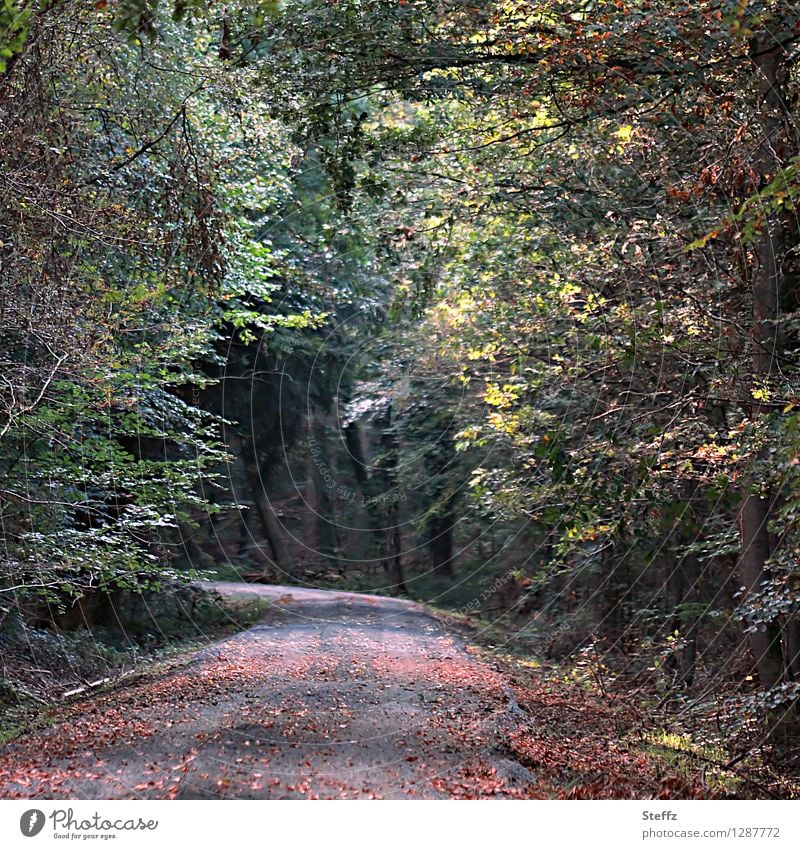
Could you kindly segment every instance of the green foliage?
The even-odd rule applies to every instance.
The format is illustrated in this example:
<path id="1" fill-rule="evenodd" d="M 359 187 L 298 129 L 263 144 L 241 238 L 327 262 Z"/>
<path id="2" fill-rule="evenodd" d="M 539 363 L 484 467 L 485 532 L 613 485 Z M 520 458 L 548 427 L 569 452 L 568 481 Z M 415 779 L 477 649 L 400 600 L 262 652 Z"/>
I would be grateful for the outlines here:
<path id="1" fill-rule="evenodd" d="M 211 382 L 199 366 L 214 359 L 221 334 L 231 327 L 253 335 L 280 328 L 288 335 L 319 325 L 320 315 L 307 304 L 292 312 L 275 313 L 268 308 L 287 260 L 259 236 L 259 218 L 283 199 L 288 165 L 284 130 L 260 112 L 259 98 L 229 86 L 220 66 L 207 63 L 208 31 L 199 26 L 192 34 L 159 16 L 149 4 L 161 36 L 145 56 L 125 36 L 114 34 L 122 21 L 100 8 L 54 7 L 38 20 L 43 28 L 57 23 L 64 37 L 51 39 L 43 51 L 20 54 L 0 93 L 7 120 L 0 141 L 5 153 L 5 217 L 0 228 L 3 366 L 0 472 L 4 542 L 0 588 L 3 605 L 32 593 L 64 605 L 90 591 L 140 590 L 170 577 L 184 528 L 217 509 L 198 494 L 212 486 L 227 457 L 221 438 L 221 419 L 202 408 L 202 395 Z M 28 100 L 47 91 L 47 108 L 31 109 Z"/>
<path id="2" fill-rule="evenodd" d="M 28 35 L 31 18 L 34 12 L 35 6 L 34 2 L 19 2 L 19 0 L 4 0 L 0 6 L 0 74 L 6 73 L 9 59 L 22 50 Z"/>
<path id="3" fill-rule="evenodd" d="M 414 235 L 434 262 L 415 266 L 413 247 L 402 255 L 409 272 L 397 282 L 392 317 L 398 337 L 386 344 L 356 409 L 380 413 L 389 402 L 399 417 L 390 427 L 408 457 L 428 461 L 420 472 L 410 459 L 409 483 L 424 497 L 420 515 L 436 513 L 443 493 L 459 490 L 468 464 L 475 513 L 536 524 L 554 545 L 542 579 L 558 587 L 567 572 L 588 575 L 618 614 L 603 616 L 606 627 L 624 617 L 630 634 L 700 619 L 709 629 L 716 603 L 681 597 L 665 600 L 653 618 L 637 593 L 660 593 L 693 555 L 751 631 L 765 624 L 788 630 L 797 620 L 796 458 L 797 334 L 797 10 L 792 3 L 768 3 L 597 3 L 584 13 L 567 3 L 520 3 L 286 3 L 287 17 L 272 19 L 260 32 L 265 59 L 253 61 L 275 110 L 297 126 L 297 140 L 322 146 L 321 162 L 346 200 L 371 191 L 389 171 L 404 175 L 401 204 L 415 208 Z M 756 483 L 759 493 L 781 507 L 771 511 L 772 555 L 755 587 L 731 599 L 742 541 L 735 525 L 737 505 Z M 779 282 L 762 281 L 769 251 L 775 256 Z M 438 461 L 453 454 L 461 461 L 448 467 L 443 490 Z M 611 589 L 626 580 L 634 583 L 621 602 Z M 673 662 L 689 644 L 683 637 L 670 648 Z M 414 383 L 415 368 L 438 384 Z M 767 283 L 778 303 L 764 306 Z"/>

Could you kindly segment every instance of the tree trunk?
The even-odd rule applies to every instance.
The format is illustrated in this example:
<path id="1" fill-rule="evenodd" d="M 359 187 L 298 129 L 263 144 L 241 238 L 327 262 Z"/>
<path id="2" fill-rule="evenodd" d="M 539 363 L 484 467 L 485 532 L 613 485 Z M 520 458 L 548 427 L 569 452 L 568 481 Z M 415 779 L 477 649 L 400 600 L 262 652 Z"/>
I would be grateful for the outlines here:
<path id="1" fill-rule="evenodd" d="M 699 627 L 699 617 L 694 612 L 685 624 L 685 631 L 684 644 L 681 650 L 680 661 L 681 682 L 684 688 L 688 689 L 692 686 L 696 672 L 697 654 L 697 639 Z M 699 559 L 696 554 L 688 554 L 684 564 L 688 569 L 689 573 L 699 575 Z"/>
<path id="2" fill-rule="evenodd" d="M 401 590 L 407 593 L 402 566 L 402 540 L 401 536 L 399 507 L 396 499 L 397 495 L 399 443 L 396 433 L 392 429 L 393 408 L 391 403 L 384 414 L 375 424 L 380 428 L 381 459 L 370 479 L 378 506 L 374 512 L 386 523 L 381 533 L 381 560 L 386 571 L 394 570 Z"/>
<path id="3" fill-rule="evenodd" d="M 318 414 L 310 413 L 309 430 L 313 438 L 314 451 L 309 453 L 309 463 L 308 467 L 313 490 L 313 497 L 307 500 L 307 506 L 313 511 L 316 534 L 315 545 L 317 553 L 321 558 L 335 566 L 339 565 L 338 552 L 340 548 L 337 523 L 335 517 L 333 495 L 337 492 L 338 486 L 335 473 L 330 463 L 325 423 Z"/>
<path id="4" fill-rule="evenodd" d="M 741 576 L 745 591 L 743 601 L 746 602 L 750 594 L 771 578 L 766 565 L 771 553 L 768 525 L 770 506 L 768 501 L 755 494 L 745 494 L 739 512 L 739 525 L 741 545 Z M 776 623 L 770 623 L 764 631 L 756 630 L 749 634 L 749 642 L 762 688 L 772 687 L 781 680 L 783 673 L 783 663 L 780 631 Z"/>
<path id="5" fill-rule="evenodd" d="M 453 532 L 454 518 L 452 512 L 449 508 L 444 513 L 432 515 L 428 522 L 429 542 L 429 550 L 434 571 L 445 576 L 452 577 L 454 573 L 453 568 Z"/>
<path id="6" fill-rule="evenodd" d="M 692 685 L 696 670 L 697 646 L 697 636 L 700 621 L 697 612 L 699 597 L 700 561 L 696 552 L 689 551 L 683 555 L 673 571 L 675 590 L 674 600 L 675 604 L 675 613 L 672 620 L 672 630 L 677 632 L 681 645 L 677 653 L 677 672 L 682 686 L 688 689 Z"/>
<path id="7" fill-rule="evenodd" d="M 263 532 L 271 553 L 272 563 L 278 570 L 283 571 L 288 567 L 288 558 L 285 548 L 282 530 L 266 492 L 266 473 L 259 465 L 255 456 L 251 454 L 244 456 L 246 467 L 247 477 L 256 511 L 261 522 Z M 268 564 L 264 565 L 264 575 L 268 573 Z"/>
<path id="8" fill-rule="evenodd" d="M 751 277 L 752 309 L 752 391 L 758 381 L 768 378 L 773 372 L 780 345 L 779 320 L 781 280 L 780 257 L 782 239 L 780 218 L 770 213 L 762 225 L 761 235 L 753 246 L 754 264 Z M 758 76 L 759 109 L 763 112 L 762 135 L 754 163 L 762 180 L 770 180 L 783 164 L 780 154 L 780 137 L 786 111 L 784 96 L 788 75 L 785 49 L 770 29 L 750 39 L 750 56 Z M 765 499 L 757 492 L 758 482 L 751 479 L 745 483 L 739 514 L 741 578 L 745 589 L 745 603 L 749 594 L 769 580 L 768 560 L 772 553 L 768 528 L 771 505 L 769 493 Z M 769 688 L 782 680 L 783 662 L 780 636 L 777 625 L 770 625 L 766 631 L 753 631 L 748 638 L 762 687 Z M 750 417 L 755 419 L 760 415 L 759 403 L 753 403 L 750 410 Z"/>
<path id="9" fill-rule="evenodd" d="M 800 681 L 800 623 L 798 620 L 798 613 L 795 612 L 790 615 L 786 625 L 786 647 L 787 667 L 788 677 L 793 681 Z"/>
<path id="10" fill-rule="evenodd" d="M 405 595 L 410 595 L 405 578 L 405 572 L 402 560 L 402 539 L 399 520 L 399 511 L 397 503 L 393 503 L 388 510 L 388 545 L 390 558 L 397 589 Z"/>
<path id="11" fill-rule="evenodd" d="M 364 443 L 362 430 L 358 421 L 354 421 L 345 427 L 344 431 L 345 443 L 350 459 L 355 477 L 359 485 L 363 488 L 367 483 L 369 476 L 369 471 L 365 458 Z"/>
<path id="12" fill-rule="evenodd" d="M 601 620 L 598 625 L 598 632 L 614 641 L 619 640 L 630 620 L 626 610 L 630 605 L 626 603 L 632 581 L 630 574 L 629 559 L 619 554 L 621 540 L 616 533 L 604 547 L 601 556 L 602 569 L 598 589 L 601 599 Z"/>

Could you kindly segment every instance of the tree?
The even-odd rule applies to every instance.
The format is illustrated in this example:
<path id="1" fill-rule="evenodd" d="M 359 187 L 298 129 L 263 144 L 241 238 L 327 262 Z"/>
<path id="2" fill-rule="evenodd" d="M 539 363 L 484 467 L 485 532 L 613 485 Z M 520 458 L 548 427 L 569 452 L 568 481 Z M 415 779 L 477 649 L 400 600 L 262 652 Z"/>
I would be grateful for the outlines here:
<path id="1" fill-rule="evenodd" d="M 263 196 L 261 183 L 242 173 L 251 150 L 236 149 L 234 128 L 252 119 L 219 64 L 206 60 L 211 33 L 201 28 L 192 34 L 163 18 L 156 19 L 162 38 L 144 54 L 116 29 L 112 12 L 67 3 L 45 5 L 27 20 L 25 41 L 1 78 L 3 173 L 2 275 L 3 359 L 2 479 L 4 546 L 2 592 L 6 598 L 37 591 L 59 602 L 99 590 L 145 586 L 172 573 L 170 553 L 180 544 L 178 528 L 216 509 L 199 494 L 214 481 L 225 457 L 220 420 L 200 405 L 208 379 L 197 366 L 214 355 L 214 345 L 226 324 L 241 328 L 254 319 L 248 304 L 259 299 L 258 323 L 265 328 L 306 326 L 311 318 L 276 313 L 268 308 L 277 258 L 253 241 L 253 225 L 239 211 Z"/>
<path id="2" fill-rule="evenodd" d="M 764 456 L 779 427 L 777 411 L 792 403 L 793 352 L 780 341 L 781 264 L 795 246 L 783 222 L 794 210 L 793 96 L 797 12 L 790 3 L 722 4 L 627 3 L 591 4 L 473 4 L 352 4 L 292 6 L 292 22 L 275 21 L 260 32 L 271 62 L 262 77 L 287 102 L 300 106 L 307 133 L 335 140 L 344 161 L 378 147 L 380 132 L 353 118 L 348 103 L 368 95 L 391 115 L 400 100 L 419 114 L 435 113 L 434 132 L 422 133 L 423 119 L 404 134 L 410 174 L 425 171 L 458 220 L 457 236 L 467 245 L 450 266 L 451 305 L 466 291 L 474 306 L 464 366 L 492 413 L 463 431 L 468 440 L 502 439 L 516 459 L 484 471 L 480 485 L 527 517 L 544 519 L 554 504 L 560 513 L 553 523 L 563 554 L 594 541 L 610 553 L 605 569 L 612 570 L 633 544 L 642 550 L 664 538 L 663 514 L 682 504 L 667 538 L 678 540 L 672 571 L 705 552 L 701 571 L 722 563 L 736 539 L 729 496 L 715 509 L 714 500 L 744 479 L 778 480 L 786 471 Z M 794 660 L 778 656 L 778 620 L 763 620 L 768 586 L 778 587 L 768 567 L 770 530 L 792 547 L 765 485 L 756 493 L 751 482 L 739 510 L 745 603 L 740 612 L 751 622 L 751 643 L 765 689 L 779 683 Z M 721 532 L 701 535 L 691 514 Z M 328 32 L 324 50 L 317 49 L 316 32 Z M 349 186 L 363 184 L 349 167 Z M 636 583 L 653 579 L 642 571 Z"/>

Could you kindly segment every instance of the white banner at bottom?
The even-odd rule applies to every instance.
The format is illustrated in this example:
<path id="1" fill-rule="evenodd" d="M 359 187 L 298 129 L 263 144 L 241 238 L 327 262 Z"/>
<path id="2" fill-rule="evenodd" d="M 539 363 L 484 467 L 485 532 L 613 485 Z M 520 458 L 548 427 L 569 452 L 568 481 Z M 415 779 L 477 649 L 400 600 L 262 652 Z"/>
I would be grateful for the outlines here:
<path id="1" fill-rule="evenodd" d="M 10 849 L 75 845 L 104 845 L 120 849 L 136 846 L 150 849 L 218 846 L 223 849 L 248 845 L 315 847 L 345 845 L 350 849 L 376 849 L 384 844 L 426 848 L 442 841 L 449 846 L 482 847 L 504 845 L 519 847 L 672 847 L 771 847 L 785 849 L 800 847 L 800 803 L 792 801 L 432 801 L 307 802 L 297 801 L 26 801 L 0 801 L 0 846 Z"/>

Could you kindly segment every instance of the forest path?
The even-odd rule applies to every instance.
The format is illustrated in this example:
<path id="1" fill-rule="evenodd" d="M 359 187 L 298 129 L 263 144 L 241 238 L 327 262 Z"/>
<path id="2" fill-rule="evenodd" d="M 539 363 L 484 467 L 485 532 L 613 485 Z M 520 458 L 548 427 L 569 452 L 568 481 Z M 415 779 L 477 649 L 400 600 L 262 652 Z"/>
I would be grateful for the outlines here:
<path id="1" fill-rule="evenodd" d="M 0 798 L 210 799 L 225 798 L 688 798 L 707 795 L 702 781 L 642 750 L 639 714 L 617 699 L 601 698 L 557 675 L 476 654 L 447 624 L 413 602 L 358 594 L 221 582 L 209 585 L 235 604 L 258 602 L 264 613 L 253 627 L 104 692 L 59 706 L 48 715 L 51 724 L 0 748 Z"/>
<path id="2" fill-rule="evenodd" d="M 201 650 L 176 669 L 62 708 L 55 724 L 0 749 L 0 797 L 61 798 L 501 798 L 538 796 L 533 775 L 515 760 L 506 742 L 526 718 L 501 671 L 471 655 L 462 639 L 418 605 L 408 601 L 347 593 L 219 582 L 211 586 L 224 595 L 256 594 L 268 602 L 266 615 L 250 629 Z"/>

